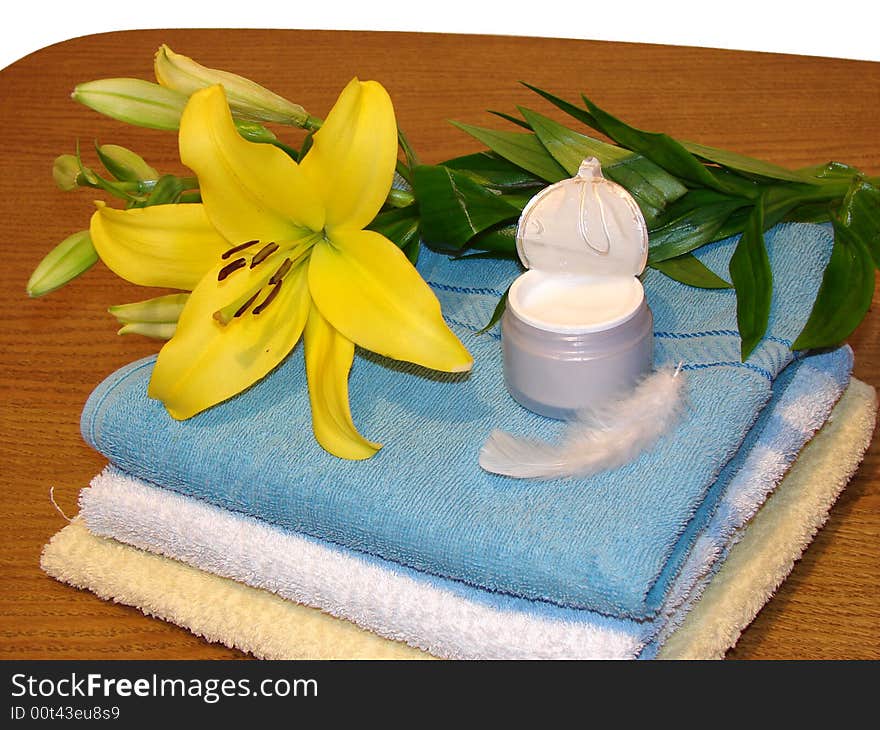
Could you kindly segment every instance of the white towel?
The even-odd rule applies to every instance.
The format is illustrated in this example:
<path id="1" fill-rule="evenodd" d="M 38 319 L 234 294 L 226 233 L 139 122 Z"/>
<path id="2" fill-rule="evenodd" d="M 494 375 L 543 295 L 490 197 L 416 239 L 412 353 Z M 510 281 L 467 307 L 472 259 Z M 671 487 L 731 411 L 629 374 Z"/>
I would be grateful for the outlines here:
<path id="1" fill-rule="evenodd" d="M 364 635 L 343 622 L 259 590 L 88 533 L 78 521 L 57 534 L 43 551 L 42 566 L 50 576 L 93 591 L 102 597 L 138 607 L 143 611 L 184 626 L 200 636 L 268 658 L 413 657 L 425 656 L 396 643 L 365 640 Z M 874 389 L 854 380 L 820 433 L 807 445 L 787 476 L 752 521 L 701 598 L 661 649 L 660 658 L 721 658 L 776 589 L 827 517 L 828 511 L 859 462 L 871 438 L 877 413 Z"/>
<path id="2" fill-rule="evenodd" d="M 275 593 L 293 601 L 317 607 L 387 637 L 403 641 L 445 658 L 629 658 L 652 655 L 691 607 L 727 549 L 740 535 L 741 529 L 780 480 L 798 452 L 774 451 L 759 440 L 746 466 L 732 482 L 714 520 L 699 539 L 660 616 L 653 622 L 638 622 L 607 618 L 588 611 L 568 609 L 490 593 L 328 545 L 136 480 L 112 468 L 99 475 L 81 496 L 82 516 L 91 531 Z M 790 387 L 779 400 L 779 414 L 802 435 L 801 445 L 825 419 L 840 390 L 832 379 L 803 366 L 800 387 Z M 804 399 L 804 386 L 809 386 L 810 399 Z M 769 431 L 780 433 L 779 426 L 770 424 Z"/>

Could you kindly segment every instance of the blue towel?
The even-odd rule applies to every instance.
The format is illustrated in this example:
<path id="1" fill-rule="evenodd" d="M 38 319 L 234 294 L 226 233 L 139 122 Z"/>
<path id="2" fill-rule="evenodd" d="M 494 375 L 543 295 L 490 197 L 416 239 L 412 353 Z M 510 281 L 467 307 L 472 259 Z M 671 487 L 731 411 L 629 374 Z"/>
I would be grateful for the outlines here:
<path id="1" fill-rule="evenodd" d="M 807 442 L 824 423 L 848 382 L 853 352 L 845 347 L 794 361 L 774 382 L 772 397 L 732 463 L 739 464 L 706 528 L 696 539 L 657 616 L 651 620 L 612 619 L 588 610 L 571 609 L 474 588 L 311 539 L 133 478 L 110 466 L 80 496 L 80 514 L 90 531 L 280 595 L 295 602 L 312 605 L 387 637 L 403 640 L 442 657 L 464 659 L 559 658 L 652 658 L 698 599 L 733 544 L 745 534 L 748 523 L 782 479 Z"/>
<path id="2" fill-rule="evenodd" d="M 717 507 L 731 462 L 770 396 L 773 378 L 792 360 L 791 342 L 805 323 L 831 249 L 831 232 L 824 226 L 786 224 L 766 236 L 776 286 L 768 333 L 747 363 L 740 363 L 733 291 L 695 290 L 649 270 L 643 281 L 655 316 L 655 358 L 658 364 L 685 362 L 689 411 L 679 428 L 630 465 L 581 481 L 523 482 L 484 473 L 476 466 L 479 447 L 492 428 L 553 438 L 561 425 L 517 407 L 503 387 L 498 331 L 482 336 L 474 334 L 488 319 L 499 295 L 520 271 L 510 262 L 451 260 L 425 252 L 419 270 L 438 294 L 447 320 L 475 357 L 475 369 L 467 376 L 435 374 L 363 353 L 355 361 L 350 384 L 352 408 L 362 433 L 386 443 L 385 449 L 368 462 L 346 462 L 327 455 L 313 441 L 300 347 L 269 377 L 240 396 L 186 422 L 176 422 L 145 395 L 153 359 L 137 362 L 113 374 L 94 391 L 83 412 L 82 430 L 86 440 L 129 474 L 289 529 L 420 570 L 498 592 L 636 620 L 655 616 L 691 546 Z M 735 243 L 729 239 L 702 250 L 701 258 L 711 269 L 724 274 Z"/>

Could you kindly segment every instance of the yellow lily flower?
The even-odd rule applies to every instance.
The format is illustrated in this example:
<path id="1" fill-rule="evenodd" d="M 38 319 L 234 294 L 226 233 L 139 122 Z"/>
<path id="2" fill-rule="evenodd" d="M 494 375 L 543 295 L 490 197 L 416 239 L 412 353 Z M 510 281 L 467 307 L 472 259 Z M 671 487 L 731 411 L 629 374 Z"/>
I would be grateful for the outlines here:
<path id="1" fill-rule="evenodd" d="M 198 176 L 203 203 L 167 205 L 121 211 L 99 206 L 91 221 L 91 234 L 100 256 L 115 273 L 137 284 L 192 290 L 173 336 L 160 351 L 149 388 L 149 395 L 162 401 L 173 418 L 186 419 L 240 392 L 273 370 L 303 337 L 314 435 L 324 449 L 346 459 L 370 458 L 381 446 L 362 437 L 354 426 L 348 402 L 348 378 L 356 345 L 385 356 L 452 373 L 469 370 L 473 359 L 442 319 L 439 302 L 400 250 L 381 234 L 363 229 L 378 213 L 390 189 L 397 156 L 396 124 L 390 98 L 381 84 L 354 79 L 345 87 L 300 165 L 276 147 L 246 141 L 236 132 L 223 89 L 218 85 L 194 92 L 183 114 L 179 137 L 181 160 Z"/>

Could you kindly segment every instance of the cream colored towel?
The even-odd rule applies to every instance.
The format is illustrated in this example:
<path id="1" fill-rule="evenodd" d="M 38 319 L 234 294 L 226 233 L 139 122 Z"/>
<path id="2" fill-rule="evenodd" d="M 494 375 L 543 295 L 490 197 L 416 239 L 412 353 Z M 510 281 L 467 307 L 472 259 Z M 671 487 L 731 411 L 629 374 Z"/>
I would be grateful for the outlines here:
<path id="1" fill-rule="evenodd" d="M 266 658 L 430 658 L 427 654 L 400 643 L 382 639 L 347 622 L 256 589 L 108 539 L 95 537 L 76 521 L 56 534 L 44 550 L 41 566 L 54 578 L 92 591 L 103 598 L 138 607 L 144 613 L 176 623 L 205 638 Z M 857 467 L 872 437 L 877 408 L 874 389 L 854 379 L 834 410 L 828 422 L 803 451 L 794 466 L 745 531 L 742 540 L 732 548 L 729 557 L 677 631 L 668 640 L 660 653 L 661 658 L 721 658 L 782 582 L 827 517 L 831 506 Z"/>
<path id="2" fill-rule="evenodd" d="M 78 518 L 52 538 L 43 551 L 41 565 L 48 574 L 75 587 L 88 589 L 103 599 L 136 607 L 146 614 L 177 624 L 206 639 L 268 659 L 432 659 L 430 655 L 400 642 L 391 641 L 316 609 L 293 603 L 265 590 L 257 589 L 109 539 L 93 536 Z"/>
<path id="3" fill-rule="evenodd" d="M 660 651 L 658 658 L 679 659 L 699 659 L 722 658 L 727 650 L 735 645 L 740 635 L 786 578 L 794 565 L 827 519 L 830 509 L 858 467 L 871 441 L 877 417 L 877 397 L 874 388 L 854 378 L 824 427 L 803 450 L 785 478 L 752 520 L 739 543 L 734 546 L 723 566 L 711 582 L 678 631 L 672 634 Z"/>

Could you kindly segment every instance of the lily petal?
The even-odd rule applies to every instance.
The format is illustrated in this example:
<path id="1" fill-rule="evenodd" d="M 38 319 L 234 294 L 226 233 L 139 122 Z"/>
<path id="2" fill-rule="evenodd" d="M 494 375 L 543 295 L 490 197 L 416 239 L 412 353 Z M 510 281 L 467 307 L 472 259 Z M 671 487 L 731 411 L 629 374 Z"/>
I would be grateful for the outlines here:
<path id="1" fill-rule="evenodd" d="M 221 282 L 216 281 L 221 266 L 214 267 L 193 291 L 181 315 L 175 335 L 161 350 L 149 385 L 148 394 L 164 403 L 170 415 L 177 419 L 186 419 L 241 392 L 270 372 L 287 356 L 301 336 L 310 306 L 305 266 L 299 266 L 289 272 L 273 302 L 258 315 L 247 312 L 223 326 L 213 318 L 214 312 L 234 301 L 248 295 L 266 281 L 284 258 L 283 254 L 276 254 L 254 269 L 240 269 Z M 267 289 L 256 299 L 256 305 L 269 294 Z"/>
<path id="2" fill-rule="evenodd" d="M 137 285 L 175 288 L 192 290 L 205 274 L 220 260 L 220 255 L 231 246 L 211 224 L 201 204 L 172 204 L 125 210 L 119 210 L 108 207 L 102 201 L 96 201 L 97 210 L 92 216 L 90 228 L 91 239 L 102 260 L 117 275 Z"/>
<path id="3" fill-rule="evenodd" d="M 316 308 L 312 306 L 305 329 L 304 338 L 306 371 L 311 405 L 313 429 L 316 440 L 325 450 L 338 457 L 354 460 L 370 459 L 382 445 L 363 439 L 354 425 L 350 410 L 348 392 L 348 378 L 354 355 L 354 344 L 334 329 Z"/>
<path id="4" fill-rule="evenodd" d="M 232 242 L 242 242 L 254 238 L 267 241 L 295 238 L 301 235 L 304 228 L 319 232 L 325 223 L 323 205 L 298 165 L 283 151 L 272 145 L 245 141 L 236 130 L 222 86 L 213 86 L 193 93 L 181 119 L 179 142 L 181 161 L 198 175 L 202 199 L 212 223 Z"/>
<path id="5" fill-rule="evenodd" d="M 316 306 L 335 329 L 357 344 L 376 353 L 441 371 L 459 372 L 469 370 L 474 360 L 443 320 L 438 300 L 399 248 L 377 232 L 340 230 L 330 242 L 322 241 L 313 249 L 309 266 L 309 287 Z"/>
<path id="6" fill-rule="evenodd" d="M 315 133 L 312 147 L 300 165 L 320 195 L 326 209 L 326 225 L 328 232 L 338 227 L 364 228 L 378 213 L 390 190 L 397 157 L 397 129 L 392 103 L 386 90 L 375 81 L 360 82 L 355 78 L 344 89 L 319 131 Z"/>

